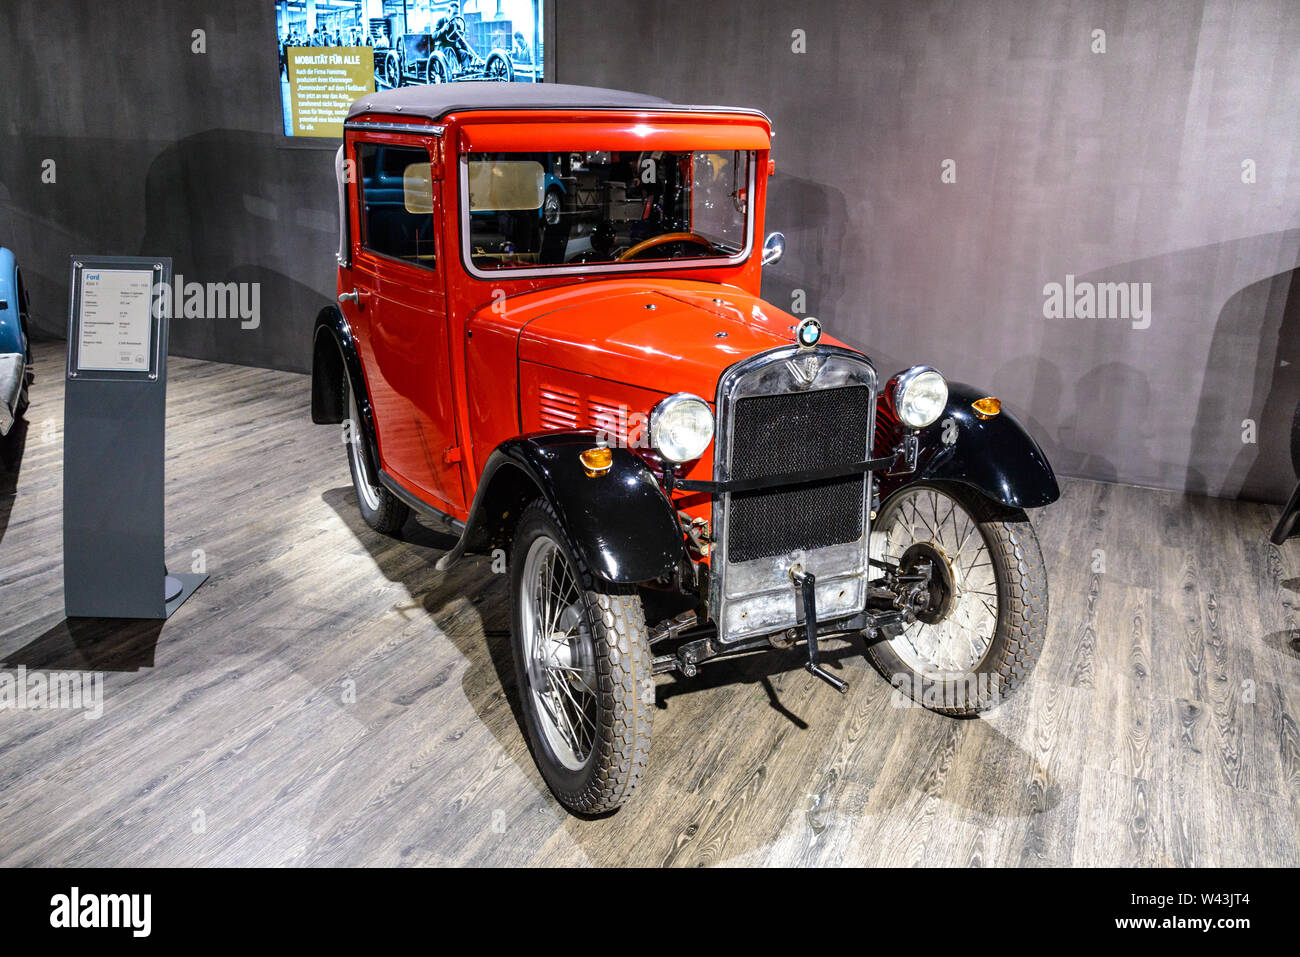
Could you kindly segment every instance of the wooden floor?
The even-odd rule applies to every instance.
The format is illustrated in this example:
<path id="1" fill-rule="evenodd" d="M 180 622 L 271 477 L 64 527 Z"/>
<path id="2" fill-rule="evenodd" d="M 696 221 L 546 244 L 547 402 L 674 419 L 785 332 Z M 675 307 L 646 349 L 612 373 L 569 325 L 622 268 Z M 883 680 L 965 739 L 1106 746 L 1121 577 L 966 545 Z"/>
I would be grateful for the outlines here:
<path id="1" fill-rule="evenodd" d="M 1300 542 L 1275 550 L 1265 541 L 1275 508 L 1069 480 L 1060 502 L 1035 516 L 1049 566 L 1051 629 L 1037 672 L 1021 693 L 983 720 L 957 721 L 893 704 L 892 691 L 847 643 L 834 656 L 851 689 L 844 698 L 800 669 L 796 652 L 710 666 L 694 683 L 661 678 L 650 771 L 631 805 L 603 821 L 575 820 L 551 799 L 531 761 L 511 701 L 505 581 L 485 564 L 466 563 L 445 575 L 433 567 L 450 540 L 413 522 L 401 542 L 372 533 L 358 516 L 337 428 L 310 425 L 306 377 L 181 359 L 170 360 L 168 459 L 168 565 L 186 572 L 200 548 L 212 578 L 167 623 L 110 629 L 69 628 L 62 613 L 60 550 L 62 379 L 59 347 L 42 347 L 20 471 L 0 478 L 0 659 L 6 667 L 105 671 L 104 716 L 94 721 L 72 711 L 0 711 L 0 864 L 543 864 L 1300 865 L 1300 653 L 1296 648 Z"/>

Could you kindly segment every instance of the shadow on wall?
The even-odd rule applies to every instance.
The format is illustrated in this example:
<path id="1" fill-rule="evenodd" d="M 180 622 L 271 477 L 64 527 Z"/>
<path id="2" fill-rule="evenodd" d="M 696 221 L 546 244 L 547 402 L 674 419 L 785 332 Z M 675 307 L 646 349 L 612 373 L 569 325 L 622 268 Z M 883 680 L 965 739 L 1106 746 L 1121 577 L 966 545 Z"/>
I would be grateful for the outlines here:
<path id="1" fill-rule="evenodd" d="M 990 381 L 1032 431 L 1059 473 L 1213 495 L 1281 502 L 1293 485 L 1288 449 L 1291 420 L 1300 392 L 1296 366 L 1300 328 L 1300 280 L 1295 269 L 1260 279 L 1260 264 L 1286 264 L 1300 251 L 1300 231 L 1252 236 L 1109 266 L 1074 277 L 1075 287 L 1116 283 L 1145 286 L 1145 316 L 1042 319 L 1041 331 L 1022 353 L 1001 363 Z M 1242 443 L 1243 420 L 1254 421 L 1257 444 Z"/>
<path id="2" fill-rule="evenodd" d="M 1043 448 L 1057 474 L 1082 476 L 1108 482 L 1130 481 L 1128 475 L 1186 475 L 1189 484 L 1203 486 L 1205 481 L 1196 466 L 1165 461 L 1159 456 L 1157 438 L 1163 426 L 1153 416 L 1134 421 L 1133 410 L 1153 408 L 1153 388 L 1145 371 L 1119 360 L 1096 365 L 1067 388 L 1060 367 L 1040 355 L 1026 354 L 1012 358 L 996 369 L 991 379 L 1005 394 L 1031 396 L 1025 404 L 1016 403 L 1013 411 Z M 1122 440 L 1118 423 L 1124 423 Z"/>
<path id="3" fill-rule="evenodd" d="M 849 285 L 858 281 L 857 270 L 865 263 L 868 252 L 861 230 L 850 228 L 850 215 L 845 194 L 832 186 L 778 173 L 769 179 L 764 232 L 781 231 L 787 238 L 787 253 L 781 262 L 763 269 L 762 297 L 783 309 L 794 311 L 797 289 L 803 292 L 803 314 L 815 315 L 829 325 L 829 332 L 870 354 L 883 377 L 896 366 L 894 358 L 875 354 L 869 328 L 870 302 L 862 301 L 843 302 Z M 856 221 L 869 221 L 870 209 L 854 210 Z"/>
<path id="4" fill-rule="evenodd" d="M 182 140 L 162 151 L 149 166 L 145 188 L 146 227 L 139 249 L 153 255 L 172 255 L 175 275 L 205 287 L 203 316 L 184 315 L 183 301 L 175 311 L 170 334 L 171 354 L 297 371 L 310 369 L 310 339 L 315 315 L 329 303 L 335 280 L 337 206 L 331 150 L 284 148 L 279 134 L 214 129 Z M 206 307 L 206 285 L 227 283 L 248 284 L 239 290 L 245 310 L 222 319 Z"/>
<path id="5" fill-rule="evenodd" d="M 1300 392 L 1300 269 L 1291 269 L 1243 288 L 1228 299 L 1219 315 L 1207 364 L 1207 383 L 1215 370 L 1241 364 L 1247 380 L 1239 385 L 1235 394 L 1203 389 L 1192 437 L 1193 455 L 1223 455 L 1225 448 L 1237 447 L 1220 486 L 1210 489 L 1191 485 L 1189 490 L 1278 503 L 1285 502 L 1295 483 L 1290 448 L 1291 430 Z M 1256 443 L 1245 443 L 1246 419 L 1254 422 Z"/>
<path id="6" fill-rule="evenodd" d="M 60 136 L 11 137 L 0 157 L 0 243 L 14 249 L 32 302 L 31 334 L 35 340 L 67 336 L 69 263 L 73 255 L 134 255 L 141 230 L 142 178 L 134 171 L 144 171 L 160 146 L 154 142 L 123 142 L 115 139 Z M 51 181 L 46 181 L 44 163 L 53 164 L 48 171 Z M 85 183 L 97 187 L 87 191 Z"/>
<path id="7" fill-rule="evenodd" d="M 1286 257 L 1298 237 L 1286 233 L 1261 235 L 1109 266 L 1076 276 L 1078 283 L 1150 283 L 1150 326 L 1135 318 L 1047 320 L 1043 337 L 1030 351 L 1004 360 L 986 382 L 1006 396 L 1061 474 L 1279 502 L 1289 494 L 1292 482 L 1289 455 L 1290 424 L 1300 392 L 1300 271 L 1293 270 L 1239 287 L 1258 263 Z M 831 331 L 872 355 L 883 378 L 906 363 L 878 351 L 870 301 L 843 301 L 856 277 L 846 264 L 868 262 L 864 238 L 850 227 L 846 197 L 834 187 L 780 174 L 771 179 L 766 230 L 786 232 L 788 253 L 782 262 L 764 270 L 763 296 L 789 310 L 802 289 L 808 313 L 832 319 Z M 1258 445 L 1242 444 L 1242 421 L 1256 421 Z M 1207 303 L 1224 303 L 1212 327 L 1203 314 Z"/>

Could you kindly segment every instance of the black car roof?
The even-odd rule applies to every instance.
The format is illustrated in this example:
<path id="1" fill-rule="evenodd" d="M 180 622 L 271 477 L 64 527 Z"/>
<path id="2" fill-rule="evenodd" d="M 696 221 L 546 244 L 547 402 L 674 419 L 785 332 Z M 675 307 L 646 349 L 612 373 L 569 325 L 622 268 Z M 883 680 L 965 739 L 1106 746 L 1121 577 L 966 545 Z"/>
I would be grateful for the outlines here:
<path id="1" fill-rule="evenodd" d="M 366 95 L 356 100 L 349 109 L 348 120 L 366 113 L 396 114 L 419 117 L 437 121 L 454 112 L 489 110 L 532 109 L 624 109 L 702 112 L 707 111 L 744 112 L 762 116 L 761 111 L 729 107 L 677 105 L 658 97 L 632 92 L 577 85 L 546 83 L 509 83 L 486 81 L 462 81 L 448 84 L 434 84 L 397 88 Z"/>

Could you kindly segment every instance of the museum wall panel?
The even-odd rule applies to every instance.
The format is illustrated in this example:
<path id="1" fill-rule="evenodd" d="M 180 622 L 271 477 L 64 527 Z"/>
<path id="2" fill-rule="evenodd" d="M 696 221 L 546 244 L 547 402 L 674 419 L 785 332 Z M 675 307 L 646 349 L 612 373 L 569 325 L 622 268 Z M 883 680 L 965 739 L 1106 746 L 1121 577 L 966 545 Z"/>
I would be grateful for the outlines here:
<path id="1" fill-rule="evenodd" d="M 776 133 L 767 225 L 789 238 L 788 256 L 765 277 L 766 295 L 780 306 L 822 317 L 828 330 L 873 355 L 884 375 L 924 358 L 950 377 L 992 388 L 1025 419 L 1061 473 L 1215 494 L 1281 500 L 1293 482 L 1286 445 L 1300 387 L 1296 352 L 1300 322 L 1300 137 L 1300 33 L 1291 2 L 1006 2 L 824 3 L 559 0 L 554 45 L 558 80 L 641 90 L 679 100 L 758 106 L 772 117 Z M 335 208 L 331 152 L 282 137 L 273 5 L 265 0 L 232 0 L 215 14 L 200 0 L 11 0 L 0 8 L 6 55 L 0 63 L 0 241 L 18 253 L 31 290 L 38 333 L 63 335 L 69 253 L 170 255 L 187 282 L 257 284 L 257 320 L 178 318 L 171 328 L 174 354 L 305 371 L 312 318 L 333 297 Z"/>

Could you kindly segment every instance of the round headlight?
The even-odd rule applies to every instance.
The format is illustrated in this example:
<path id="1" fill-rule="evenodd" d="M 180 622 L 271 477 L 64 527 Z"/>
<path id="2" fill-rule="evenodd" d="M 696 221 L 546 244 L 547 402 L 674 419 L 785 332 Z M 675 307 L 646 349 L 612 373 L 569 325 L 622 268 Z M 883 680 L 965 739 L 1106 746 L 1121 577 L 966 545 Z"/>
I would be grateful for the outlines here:
<path id="1" fill-rule="evenodd" d="M 677 393 L 663 400 L 655 406 L 650 417 L 650 444 L 663 458 L 676 463 L 686 462 L 699 458 L 707 448 L 714 435 L 714 419 L 708 404 L 704 399 L 689 393 Z"/>
<path id="2" fill-rule="evenodd" d="M 899 375 L 895 390 L 895 407 L 903 424 L 912 429 L 924 428 L 937 420 L 947 405 L 948 397 L 948 387 L 942 375 L 934 369 L 923 366 L 916 366 Z"/>

